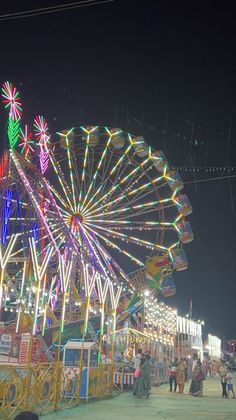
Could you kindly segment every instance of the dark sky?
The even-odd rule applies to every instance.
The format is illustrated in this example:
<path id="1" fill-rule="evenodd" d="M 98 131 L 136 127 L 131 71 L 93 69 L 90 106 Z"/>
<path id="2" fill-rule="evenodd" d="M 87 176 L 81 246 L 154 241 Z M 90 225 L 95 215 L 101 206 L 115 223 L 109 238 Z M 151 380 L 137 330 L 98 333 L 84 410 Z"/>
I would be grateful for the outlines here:
<path id="1" fill-rule="evenodd" d="M 9 80 L 20 86 L 25 105 L 25 112 L 29 119 L 38 112 L 45 114 L 51 126 L 67 126 L 72 116 L 79 121 L 112 125 L 119 125 L 138 134 L 144 134 L 148 143 L 165 151 L 171 164 L 178 166 L 236 167 L 235 127 L 236 71 L 236 14 L 234 1 L 190 2 L 139 0 L 117 0 L 108 4 L 22 19 L 0 22 L 1 56 L 0 81 Z M 168 302 L 177 306 L 184 315 L 188 311 L 189 299 L 193 298 L 193 317 L 205 319 L 208 330 L 222 337 L 236 337 L 236 263 L 235 178 L 219 181 L 215 180 L 195 184 L 191 182 L 194 174 L 189 170 L 180 172 L 186 182 L 185 190 L 194 206 L 194 212 L 190 219 L 195 235 L 195 241 L 185 247 L 189 260 L 189 270 L 175 275 L 177 294 Z M 31 8 L 33 1 L 9 1 L 0 4 L 1 14 Z M 63 1 L 38 1 L 36 7 L 59 4 Z M 197 179 L 213 178 L 206 170 L 195 174 Z M 229 172 L 216 171 L 216 177 Z M 2 116 L 0 123 L 3 132 L 4 123 Z"/>

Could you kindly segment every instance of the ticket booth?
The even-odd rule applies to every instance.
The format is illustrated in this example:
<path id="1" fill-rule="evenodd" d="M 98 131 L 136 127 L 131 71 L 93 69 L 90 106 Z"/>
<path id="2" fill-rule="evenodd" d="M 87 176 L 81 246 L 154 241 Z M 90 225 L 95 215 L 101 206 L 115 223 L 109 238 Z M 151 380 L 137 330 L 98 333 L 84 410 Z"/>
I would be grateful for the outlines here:
<path id="1" fill-rule="evenodd" d="M 81 352 L 83 352 L 82 363 L 82 374 L 80 388 L 80 398 L 87 400 L 95 396 L 96 390 L 98 371 L 98 347 L 96 343 L 92 342 L 85 342 L 71 341 L 70 339 L 64 347 L 63 361 L 64 379 L 65 377 L 64 386 L 64 396 L 67 398 L 72 398 L 76 396 L 76 392 L 80 367 Z"/>

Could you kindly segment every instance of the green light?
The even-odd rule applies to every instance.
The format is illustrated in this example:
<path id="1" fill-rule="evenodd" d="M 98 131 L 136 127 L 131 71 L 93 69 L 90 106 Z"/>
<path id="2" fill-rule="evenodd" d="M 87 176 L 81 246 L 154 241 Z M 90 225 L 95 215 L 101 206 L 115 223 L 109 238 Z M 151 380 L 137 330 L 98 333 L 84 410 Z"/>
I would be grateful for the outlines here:
<path id="1" fill-rule="evenodd" d="M 18 140 L 19 134 L 20 123 L 20 119 L 14 120 L 13 118 L 9 117 L 9 121 L 7 131 L 8 138 L 11 150 L 12 149 L 14 149 Z"/>

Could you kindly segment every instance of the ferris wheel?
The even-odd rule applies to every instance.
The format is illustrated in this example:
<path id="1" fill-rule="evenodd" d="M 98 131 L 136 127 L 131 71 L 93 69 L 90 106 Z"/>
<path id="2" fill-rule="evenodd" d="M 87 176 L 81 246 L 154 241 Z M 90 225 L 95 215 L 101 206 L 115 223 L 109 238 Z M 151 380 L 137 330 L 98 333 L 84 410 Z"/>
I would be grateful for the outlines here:
<path id="1" fill-rule="evenodd" d="M 177 248 L 184 240 L 188 226 L 184 224 L 182 211 L 184 207 L 180 202 L 181 197 L 179 191 L 183 188 L 183 183 L 176 172 L 171 171 L 162 152 L 154 152 L 142 137 L 136 137 L 117 128 L 93 126 L 80 126 L 61 131 L 50 137 L 48 149 L 49 164 L 45 176 L 49 187 L 62 218 L 70 231 L 82 248 L 89 249 L 92 258 L 102 267 L 107 267 L 113 277 L 122 276 L 138 268 L 144 267 L 146 258 L 151 255 L 163 255 Z"/>
<path id="2" fill-rule="evenodd" d="M 39 296 L 33 300 L 37 302 L 37 308 L 32 308 L 32 314 L 37 313 L 38 309 L 47 303 L 54 310 L 56 301 L 63 288 L 57 276 L 59 262 L 63 257 L 63 262 L 70 261 L 70 278 L 67 287 L 67 297 L 72 288 L 83 297 L 85 270 L 99 272 L 104 282 L 108 277 L 115 287 L 120 286 L 126 290 L 135 290 L 140 284 L 134 275 L 130 281 L 129 273 L 139 270 L 154 281 L 163 269 L 168 273 L 187 268 L 187 260 L 182 246 L 193 239 L 191 228 L 185 217 L 191 213 L 192 208 L 186 195 L 181 194 L 183 183 L 178 173 L 171 169 L 163 153 L 152 149 L 141 136 L 136 136 L 117 128 L 94 125 L 75 126 L 52 134 L 44 117 L 39 115 L 35 117 L 32 132 L 27 124 L 22 126 L 22 109 L 19 94 L 13 86 L 7 82 L 2 87 L 3 102 L 9 111 L 9 119 L 7 132 L 10 148 L 4 152 L 0 165 L 1 235 L 1 277 L 0 292 L 3 296 L 3 283 L 6 283 L 5 300 L 23 302 L 23 296 L 27 296 L 28 313 L 34 305 L 32 296 L 32 282 L 41 287 Z M 47 266 L 47 274 L 40 276 L 40 271 Z M 42 266 L 35 280 L 35 275 L 38 265 Z M 8 266 L 4 262 L 4 255 L 8 257 Z M 33 256 L 34 267 L 29 267 Z"/>

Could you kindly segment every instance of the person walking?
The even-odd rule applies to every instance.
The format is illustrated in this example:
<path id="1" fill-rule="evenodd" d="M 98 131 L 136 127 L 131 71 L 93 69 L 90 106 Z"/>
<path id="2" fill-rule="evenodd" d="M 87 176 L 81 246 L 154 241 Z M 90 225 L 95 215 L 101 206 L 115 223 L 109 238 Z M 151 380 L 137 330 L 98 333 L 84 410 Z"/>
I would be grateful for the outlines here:
<path id="1" fill-rule="evenodd" d="M 138 351 L 136 355 L 134 356 L 132 361 L 134 370 L 134 388 L 136 383 L 136 382 L 141 373 L 140 365 L 141 365 L 142 354 L 142 350 L 140 349 L 138 349 Z"/>
<path id="2" fill-rule="evenodd" d="M 197 363 L 193 371 L 193 375 L 189 391 L 189 394 L 193 396 L 202 397 L 203 395 L 203 381 L 205 378 L 204 372 L 201 361 L 198 358 Z"/>
<path id="3" fill-rule="evenodd" d="M 145 379 L 145 384 L 147 392 L 147 399 L 150 395 L 151 385 L 151 375 L 152 365 L 150 352 L 148 352 L 145 354 L 145 358 L 146 362 L 144 367 Z"/>
<path id="4" fill-rule="evenodd" d="M 207 356 L 205 356 L 203 362 L 203 368 L 205 377 L 207 377 L 209 366 L 209 361 Z"/>
<path id="5" fill-rule="evenodd" d="M 139 377 L 137 379 L 134 388 L 133 395 L 138 397 L 139 398 L 146 397 L 147 399 L 150 395 L 150 376 L 151 372 L 150 355 L 146 354 L 145 356 L 142 356 L 140 365 L 141 373 Z"/>
<path id="6" fill-rule="evenodd" d="M 184 360 L 185 364 L 185 383 L 188 382 L 189 375 L 188 371 L 189 369 L 188 362 L 187 358 L 182 359 Z"/>
<path id="7" fill-rule="evenodd" d="M 228 398 L 228 395 L 226 390 L 227 384 L 227 367 L 224 360 L 221 360 L 221 361 L 220 365 L 218 369 L 218 374 L 219 372 L 222 388 L 222 398 Z"/>
<path id="8" fill-rule="evenodd" d="M 227 383 L 227 388 L 228 398 L 231 390 L 232 393 L 233 395 L 233 397 L 231 397 L 235 399 L 235 395 L 234 391 L 233 384 L 232 372 L 231 367 L 228 366 L 227 369 L 227 373 L 226 377 Z"/>
<path id="9" fill-rule="evenodd" d="M 187 366 L 183 358 L 180 359 L 178 370 L 177 373 L 177 384 L 179 389 L 179 393 L 183 393 L 186 379 L 186 368 Z"/>
<path id="10" fill-rule="evenodd" d="M 177 386 L 177 378 L 178 364 L 178 360 L 176 357 L 171 363 L 169 366 L 170 372 L 169 379 L 169 383 L 170 387 L 169 392 L 172 392 L 173 388 L 173 383 L 174 385 L 174 392 L 176 392 Z"/>

